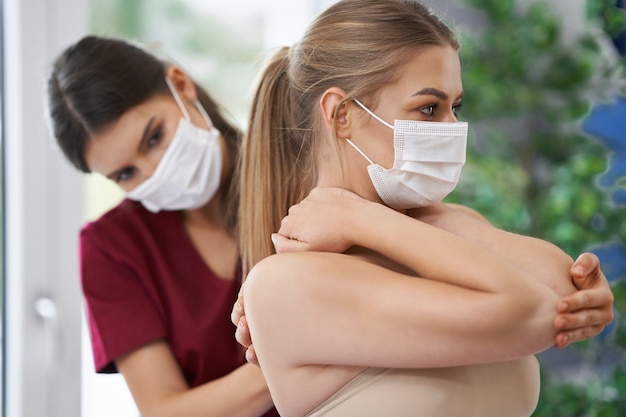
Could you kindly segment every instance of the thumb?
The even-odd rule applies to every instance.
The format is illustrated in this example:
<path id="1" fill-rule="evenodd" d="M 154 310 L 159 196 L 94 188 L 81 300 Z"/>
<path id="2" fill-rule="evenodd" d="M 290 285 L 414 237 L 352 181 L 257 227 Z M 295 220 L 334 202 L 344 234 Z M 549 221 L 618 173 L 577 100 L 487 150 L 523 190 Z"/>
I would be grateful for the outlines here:
<path id="1" fill-rule="evenodd" d="M 585 252 L 580 255 L 573 264 L 570 270 L 572 277 L 580 279 L 585 277 L 591 273 L 599 267 L 599 260 L 595 254 L 589 252 Z"/>
<path id="2" fill-rule="evenodd" d="M 271 237 L 275 247 L 276 253 L 281 253 L 302 251 L 306 251 L 308 247 L 308 243 L 292 239 L 290 239 L 278 233 L 273 233 Z"/>
<path id="3" fill-rule="evenodd" d="M 570 271 L 574 284 L 579 290 L 591 288 L 598 280 L 600 275 L 600 266 L 598 257 L 594 254 L 588 252 L 581 254 L 571 267 Z"/>

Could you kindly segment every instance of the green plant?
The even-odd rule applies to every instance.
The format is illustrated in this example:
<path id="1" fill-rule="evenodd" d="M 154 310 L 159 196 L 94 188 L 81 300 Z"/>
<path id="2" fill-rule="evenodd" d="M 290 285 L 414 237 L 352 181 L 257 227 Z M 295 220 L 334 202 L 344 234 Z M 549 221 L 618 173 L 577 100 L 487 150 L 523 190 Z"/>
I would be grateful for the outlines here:
<path id="1" fill-rule="evenodd" d="M 624 29 L 626 18 L 612 0 L 587 0 L 585 12 L 586 25 L 566 39 L 563 32 L 567 24 L 552 12 L 547 1 L 534 1 L 522 7 L 516 0 L 465 0 L 468 4 L 484 13 L 488 27 L 463 36 L 461 54 L 465 93 L 462 118 L 470 121 L 471 143 L 463 181 L 449 199 L 475 208 L 499 227 L 550 240 L 574 257 L 594 246 L 617 240 L 626 242 L 625 208 L 614 205 L 605 191 L 595 181 L 607 168 L 609 151 L 598 141 L 583 132 L 581 125 L 593 105 L 625 91 L 624 60 L 617 55 L 606 54 L 610 38 Z M 622 366 L 606 369 L 599 366 L 601 357 L 608 352 L 623 365 L 626 352 L 626 324 L 617 320 L 602 337 L 577 345 L 586 367 L 593 370 L 583 381 L 565 381 L 544 373 L 540 402 L 533 417 L 554 416 L 565 417 L 626 416 L 626 371 Z M 626 315 L 626 280 L 614 285 L 617 317 Z"/>

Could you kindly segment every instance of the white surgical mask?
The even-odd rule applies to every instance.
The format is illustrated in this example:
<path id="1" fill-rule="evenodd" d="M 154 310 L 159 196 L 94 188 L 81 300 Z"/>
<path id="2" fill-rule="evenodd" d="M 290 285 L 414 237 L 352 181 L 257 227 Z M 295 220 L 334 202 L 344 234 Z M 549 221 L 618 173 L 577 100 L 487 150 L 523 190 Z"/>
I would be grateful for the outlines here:
<path id="1" fill-rule="evenodd" d="M 383 120 L 357 100 L 354 101 L 377 120 L 394 131 L 394 163 L 392 169 L 386 169 L 375 163 L 368 157 L 349 139 L 346 140 L 369 162 L 368 173 L 379 196 L 385 204 L 396 209 L 406 209 L 427 206 L 440 201 L 455 188 L 460 177 L 461 170 L 465 162 L 468 126 L 466 122 L 429 122 L 406 120 L 395 120 L 393 126 Z"/>
<path id="2" fill-rule="evenodd" d="M 211 130 L 200 128 L 192 124 L 188 113 L 180 97 L 168 78 L 166 82 L 183 114 L 173 138 L 153 174 L 146 180 L 127 194 L 127 198 L 140 202 L 150 211 L 192 209 L 201 207 L 205 204 L 215 195 L 220 183 L 222 160 L 222 153 L 219 139 L 220 133 L 213 125 L 208 115 L 197 99 L 195 105 Z"/>

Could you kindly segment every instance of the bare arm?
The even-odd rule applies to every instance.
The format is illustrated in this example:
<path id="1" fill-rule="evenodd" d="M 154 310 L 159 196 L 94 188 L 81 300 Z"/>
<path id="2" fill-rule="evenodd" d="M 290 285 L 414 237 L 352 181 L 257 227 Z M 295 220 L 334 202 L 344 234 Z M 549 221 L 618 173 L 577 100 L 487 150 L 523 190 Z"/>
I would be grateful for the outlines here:
<path id="1" fill-rule="evenodd" d="M 173 416 L 200 417 L 213 416 L 236 417 L 253 417 L 262 415 L 273 406 L 270 396 L 260 369 L 252 364 L 244 365 L 225 376 L 192 389 L 189 388 L 167 343 L 162 339 L 145 345 L 119 358 L 115 363 L 124 377 L 142 417 L 166 417 Z"/>
<path id="2" fill-rule="evenodd" d="M 515 276 L 543 284 L 556 295 L 572 294 L 575 290 L 570 275 L 571 259 L 555 246 L 541 240 L 509 233 L 493 228 L 483 217 L 468 209 L 441 205 L 410 214 L 436 226 L 435 228 L 379 205 L 363 200 L 349 192 L 337 189 L 329 190 L 317 189 L 300 204 L 293 207 L 285 219 L 278 234 L 274 236 L 278 253 L 294 250 L 326 250 L 340 252 L 355 244 L 363 245 L 396 261 L 425 277 L 468 289 L 486 292 L 498 292 L 497 287 L 505 278 Z M 462 239 L 452 240 L 442 230 L 455 231 Z M 553 319 L 556 315 L 556 302 L 550 306 Z M 498 273 L 498 265 L 505 267 Z M 511 327 L 518 324 L 510 322 Z M 343 275 L 336 275 L 339 280 Z"/>
<path id="3" fill-rule="evenodd" d="M 417 272 L 422 276 L 431 279 L 435 277 L 416 269 L 414 253 L 422 250 L 428 244 L 427 239 L 414 227 L 404 227 L 408 222 L 403 222 L 400 227 L 394 227 L 399 223 L 395 221 L 401 214 L 384 206 L 364 200 L 346 190 L 318 188 L 312 191 L 308 198 L 291 208 L 288 216 L 284 219 L 276 239 L 278 252 L 296 250 L 317 250 L 342 252 L 352 245 L 359 245 L 375 251 Z M 496 228 L 476 212 L 462 206 L 437 204 L 432 206 L 410 211 L 407 215 L 463 238 L 480 246 L 505 261 L 525 270 L 530 277 L 544 283 L 562 296 L 575 292 L 569 272 L 572 262 L 571 258 L 556 246 L 542 240 L 507 232 Z M 287 240 L 293 236 L 298 240 Z"/>
<path id="4" fill-rule="evenodd" d="M 511 233 L 495 228 L 482 216 L 474 210 L 460 205 L 438 204 L 408 212 L 408 214 L 425 222 L 482 245 L 491 251 L 528 272 L 531 277 L 546 284 L 562 297 L 558 318 L 554 322 L 554 327 L 559 330 L 556 340 L 558 348 L 597 335 L 613 320 L 613 296 L 609 285 L 600 267 L 598 258 L 590 253 L 581 254 L 575 264 L 562 250 L 548 242 L 531 237 Z M 368 234 L 360 232 L 369 228 L 375 230 L 386 223 L 382 214 L 379 218 L 371 216 L 359 221 L 361 214 L 368 212 L 360 207 L 374 204 L 365 201 L 346 191 L 337 189 L 316 189 L 300 204 L 294 206 L 284 221 L 279 234 L 274 235 L 278 252 L 305 250 L 341 251 L 354 244 L 368 246 Z M 420 248 L 419 236 L 404 233 L 393 236 L 405 247 Z M 286 239 L 292 235 L 299 240 Z"/>
<path id="5" fill-rule="evenodd" d="M 519 286 L 514 283 L 518 278 L 502 279 L 508 283 L 493 291 L 483 291 L 404 275 L 348 255 L 316 252 L 299 252 L 269 256 L 252 268 L 244 287 L 248 323 L 260 364 L 280 412 L 301 406 L 300 396 L 305 394 L 310 405 L 321 401 L 353 377 L 362 367 L 407 368 L 428 368 L 505 361 L 538 352 L 550 346 L 555 332 L 551 326 L 557 296 L 537 283 Z"/>
<path id="6" fill-rule="evenodd" d="M 552 327 L 558 296 L 554 290 L 533 275 L 534 270 L 517 264 L 498 251 L 487 247 L 493 238 L 484 231 L 480 239 L 471 240 L 357 197 L 337 207 L 337 195 L 330 194 L 331 202 L 323 200 L 327 195 L 322 192 L 320 204 L 302 204 L 292 207 L 274 240 L 278 253 L 290 244 L 311 251 L 319 250 L 318 242 L 322 241 L 324 249 L 339 253 L 355 245 L 361 245 L 409 269 L 412 273 L 406 274 L 345 254 L 310 252 L 284 253 L 264 259 L 252 269 L 243 288 L 248 324 L 259 360 L 279 406 L 289 410 L 291 393 L 299 386 L 319 387 L 327 394 L 356 367 L 423 368 L 463 365 L 510 360 L 542 351 L 552 345 L 557 331 Z M 332 212 L 335 208 L 351 215 L 335 216 Z M 319 399 L 326 396 L 318 392 Z"/>
<path id="7" fill-rule="evenodd" d="M 421 220 L 469 240 L 479 243 L 503 258 L 513 263 L 528 272 L 532 277 L 549 286 L 560 296 L 565 296 L 574 293 L 576 289 L 572 283 L 570 272 L 573 261 L 569 256 L 558 247 L 547 241 L 528 236 L 508 232 L 494 227 L 482 216 L 470 208 L 458 205 L 437 204 L 432 206 L 416 210 L 411 213 Z"/>
<path id="8" fill-rule="evenodd" d="M 292 364 L 333 364 L 402 367 L 448 366 L 510 359 L 538 352 L 550 346 L 557 331 L 552 328 L 558 296 L 547 286 L 529 277 L 527 272 L 480 246 L 445 231 L 418 221 L 394 211 L 381 225 L 385 229 L 372 244 L 372 249 L 408 266 L 429 279 L 419 279 L 376 266 L 346 255 L 303 253 L 278 255 L 263 261 L 252 270 L 244 287 L 247 318 L 259 358 L 269 350 L 281 352 L 281 361 L 291 357 Z M 422 237 L 409 247 L 398 244 L 398 236 L 403 233 Z M 287 335 L 283 349 L 280 334 Z M 338 325 L 339 318 L 345 319 L 345 323 Z M 277 318 L 284 314 L 285 323 Z M 255 325 L 262 329 L 255 334 Z"/>
<path id="9" fill-rule="evenodd" d="M 279 394 L 292 392 L 295 387 L 305 384 L 310 387 L 323 375 L 328 378 L 317 385 L 329 389 L 328 380 L 341 380 L 347 366 L 404 367 L 416 368 L 463 365 L 507 360 L 539 352 L 552 345 L 556 332 L 553 322 L 559 293 L 573 292 L 573 286 L 569 287 L 571 259 L 554 246 L 538 240 L 510 234 L 504 237 L 493 233 L 496 229 L 473 211 L 443 212 L 458 216 L 450 221 L 433 212 L 418 213 L 418 217 L 437 227 L 369 202 L 364 203 L 357 197 L 351 210 L 339 209 L 350 216 L 334 216 L 332 204 L 292 207 L 279 232 L 273 238 L 278 252 L 288 252 L 265 259 L 252 270 L 243 289 L 248 317 L 242 317 L 243 306 L 233 309 L 233 320 L 249 326 L 259 360 L 270 384 Z M 383 255 L 429 279 L 414 278 L 349 256 L 330 253 L 298 252 L 303 250 L 341 252 L 357 243 Z M 445 231 L 460 225 L 466 228 L 461 236 Z M 553 272 L 568 285 L 555 284 L 548 278 Z M 243 344 L 249 344 L 248 334 L 237 331 Z M 546 268 L 550 270 L 546 282 L 540 279 Z M 323 374 L 314 371 L 324 367 Z M 547 266 L 535 266 L 545 261 Z"/>

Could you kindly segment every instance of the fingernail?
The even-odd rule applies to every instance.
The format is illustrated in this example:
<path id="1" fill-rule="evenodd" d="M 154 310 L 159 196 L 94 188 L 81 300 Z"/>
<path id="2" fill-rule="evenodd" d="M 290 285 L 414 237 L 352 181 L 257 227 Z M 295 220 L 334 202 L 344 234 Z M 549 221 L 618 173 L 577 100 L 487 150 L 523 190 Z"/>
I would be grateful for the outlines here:
<path id="1" fill-rule="evenodd" d="M 560 312 L 564 312 L 566 311 L 568 307 L 568 303 L 566 302 L 560 302 L 558 306 L 558 311 Z"/>
<path id="2" fill-rule="evenodd" d="M 276 234 L 271 234 L 271 239 L 274 246 L 276 245 Z"/>
<path id="3" fill-rule="evenodd" d="M 584 274 L 584 269 L 582 266 L 578 265 L 575 265 L 572 270 L 572 274 L 578 275 L 581 276 Z"/>

